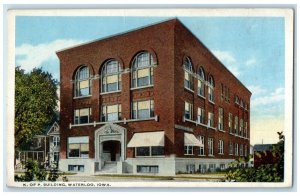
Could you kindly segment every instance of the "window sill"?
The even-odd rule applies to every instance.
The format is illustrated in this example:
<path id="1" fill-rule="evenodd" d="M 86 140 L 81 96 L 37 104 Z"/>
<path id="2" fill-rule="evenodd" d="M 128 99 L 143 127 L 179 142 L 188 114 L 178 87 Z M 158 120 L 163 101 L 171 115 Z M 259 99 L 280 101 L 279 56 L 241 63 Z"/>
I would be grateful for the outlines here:
<path id="1" fill-rule="evenodd" d="M 225 133 L 225 130 L 218 129 L 218 131 Z"/>
<path id="2" fill-rule="evenodd" d="M 200 157 L 206 157 L 206 155 L 197 155 Z"/>
<path id="3" fill-rule="evenodd" d="M 184 154 L 184 156 L 193 156 L 195 154 Z"/>
<path id="4" fill-rule="evenodd" d="M 89 159 L 89 157 L 83 158 L 85 157 L 68 157 L 68 159 Z"/>
<path id="5" fill-rule="evenodd" d="M 224 155 L 224 153 L 218 153 L 218 155 Z"/>
<path id="6" fill-rule="evenodd" d="M 201 95 L 199 93 L 198 96 L 199 97 L 203 99 L 205 99 L 207 98 Z"/>
<path id="7" fill-rule="evenodd" d="M 209 103 L 213 104 L 214 106 L 215 104 L 215 102 L 214 102 L 210 100 L 209 99 Z"/>
<path id="8" fill-rule="evenodd" d="M 194 90 L 190 89 L 191 88 L 184 87 L 184 89 L 192 93 L 194 93 Z"/>
<path id="9" fill-rule="evenodd" d="M 138 87 L 130 88 L 130 90 L 135 90 L 147 88 L 151 88 L 155 86 L 153 85 L 147 85 L 149 86 L 144 86 Z"/>
<path id="10" fill-rule="evenodd" d="M 89 95 L 85 96 L 73 97 L 73 99 L 80 99 L 92 97 L 92 95 Z"/>
<path id="11" fill-rule="evenodd" d="M 216 157 L 213 155 L 208 155 L 208 157 Z"/>
<path id="12" fill-rule="evenodd" d="M 164 155 L 160 155 L 156 156 L 135 156 L 135 158 L 163 158 L 166 156 Z"/>
<path id="13" fill-rule="evenodd" d="M 208 130 L 209 129 L 217 130 L 215 127 L 207 126 Z"/>
<path id="14" fill-rule="evenodd" d="M 100 95 L 104 95 L 108 94 L 119 93 L 122 91 L 120 90 L 116 91 L 112 91 L 108 92 L 101 92 Z"/>

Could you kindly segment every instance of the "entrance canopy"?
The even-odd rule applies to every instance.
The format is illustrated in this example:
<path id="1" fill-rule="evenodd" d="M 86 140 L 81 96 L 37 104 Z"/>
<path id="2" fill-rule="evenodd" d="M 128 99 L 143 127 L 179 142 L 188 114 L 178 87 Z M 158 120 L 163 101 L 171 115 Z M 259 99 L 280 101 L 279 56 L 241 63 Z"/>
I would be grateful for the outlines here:
<path id="1" fill-rule="evenodd" d="M 184 134 L 184 145 L 187 146 L 199 146 L 203 147 L 204 145 L 193 135 L 195 134 L 185 133 Z"/>
<path id="2" fill-rule="evenodd" d="M 149 132 L 139 133 L 135 133 L 130 141 L 127 146 L 128 147 L 138 147 L 155 146 L 164 146 L 164 131 L 160 131 L 158 132 Z"/>

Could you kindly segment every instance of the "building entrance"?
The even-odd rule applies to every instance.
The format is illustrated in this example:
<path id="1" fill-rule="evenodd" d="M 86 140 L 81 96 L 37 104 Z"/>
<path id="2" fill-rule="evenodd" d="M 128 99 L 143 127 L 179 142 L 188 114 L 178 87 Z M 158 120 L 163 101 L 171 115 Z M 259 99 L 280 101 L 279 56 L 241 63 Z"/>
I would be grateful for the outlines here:
<path id="1" fill-rule="evenodd" d="M 103 147 L 103 155 L 104 161 L 118 161 L 120 160 L 121 152 L 121 145 L 120 141 L 106 141 L 102 143 Z"/>

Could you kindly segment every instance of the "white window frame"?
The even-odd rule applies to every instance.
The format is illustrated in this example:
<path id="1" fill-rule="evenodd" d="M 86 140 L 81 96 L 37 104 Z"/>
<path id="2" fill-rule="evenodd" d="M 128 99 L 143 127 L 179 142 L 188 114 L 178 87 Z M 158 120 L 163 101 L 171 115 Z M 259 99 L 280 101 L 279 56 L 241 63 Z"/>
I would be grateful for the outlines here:
<path id="1" fill-rule="evenodd" d="M 185 107 L 184 112 L 184 118 L 186 119 L 193 120 L 193 104 L 190 103 L 186 101 L 185 102 L 184 109 Z M 186 112 L 189 112 L 189 118 L 186 118 Z"/>
<path id="2" fill-rule="evenodd" d="M 224 131 L 224 109 L 220 107 L 219 110 L 218 126 L 218 128 L 220 131 Z"/>
<path id="3" fill-rule="evenodd" d="M 149 148 L 149 156 L 143 156 L 137 155 L 137 148 L 140 148 L 138 147 L 133 148 L 135 149 L 135 157 L 164 157 L 165 155 L 166 154 L 158 155 L 152 155 L 152 147 L 157 147 L 155 146 L 142 146 L 145 147 Z M 163 147 L 163 151 L 165 152 L 165 148 L 162 146 L 160 147 Z"/>
<path id="4" fill-rule="evenodd" d="M 100 121 L 103 122 L 112 122 L 116 121 L 121 120 L 121 112 L 122 114 L 121 104 L 115 104 L 111 105 L 102 105 L 101 110 L 101 115 L 100 119 L 101 117 Z M 118 118 L 117 120 L 109 121 L 108 120 L 108 114 L 110 114 L 106 111 L 108 111 L 108 107 L 110 107 L 111 106 L 116 106 L 117 108 Z M 105 115 L 105 120 L 103 120 L 103 115 Z"/>
<path id="5" fill-rule="evenodd" d="M 214 114 L 210 112 L 208 112 L 208 127 L 209 127 L 213 128 L 214 124 Z"/>
<path id="6" fill-rule="evenodd" d="M 153 86 L 154 68 L 155 64 L 154 63 L 153 57 L 149 52 L 145 51 L 138 53 L 134 58 L 132 66 L 131 77 L 131 88 L 134 89 L 149 87 Z M 146 70 L 147 68 L 148 76 L 147 74 L 148 80 L 148 84 L 146 85 L 139 85 L 138 80 L 140 78 L 138 75 L 138 71 L 141 70 Z M 140 65 L 138 61 L 139 58 L 143 58 L 143 55 L 149 55 L 145 58 L 148 58 L 148 62 L 147 65 L 139 66 Z"/>
<path id="7" fill-rule="evenodd" d="M 203 136 L 199 136 L 199 140 L 202 145 L 202 146 L 199 147 L 199 156 L 205 156 L 205 137 Z M 204 151 L 203 152 L 203 153 L 200 152 Z"/>
<path id="8" fill-rule="evenodd" d="M 208 96 L 209 102 L 214 103 L 215 98 L 214 95 L 214 86 L 215 86 L 213 77 L 211 76 L 209 77 L 208 86 Z"/>
<path id="9" fill-rule="evenodd" d="M 214 147 L 213 142 L 214 144 L 213 140 L 214 139 L 209 137 L 208 140 L 208 156 L 214 156 Z"/>
<path id="10" fill-rule="evenodd" d="M 236 143 L 235 146 L 235 156 L 239 156 L 239 144 Z"/>
<path id="11" fill-rule="evenodd" d="M 203 68 L 201 67 L 198 71 L 198 95 L 201 97 L 205 98 L 205 76 Z"/>
<path id="12" fill-rule="evenodd" d="M 243 136 L 244 130 L 244 122 L 242 118 L 240 118 L 239 127 L 239 135 L 242 136 Z"/>
<path id="13" fill-rule="evenodd" d="M 234 145 L 230 140 L 229 145 L 229 155 L 233 155 L 234 153 Z"/>
<path id="14" fill-rule="evenodd" d="M 112 93 L 121 91 L 122 87 L 121 88 L 122 83 L 121 74 L 122 74 L 122 70 L 120 64 L 117 60 L 113 59 L 109 59 L 111 60 L 106 61 L 102 68 L 101 73 L 101 93 Z M 117 90 L 112 91 L 108 91 L 108 85 L 107 78 L 111 76 L 117 76 Z M 107 73 L 107 68 L 110 63 L 112 63 L 112 62 L 117 64 L 117 72 L 109 73 Z"/>
<path id="15" fill-rule="evenodd" d="M 184 72 L 184 88 L 189 90 L 193 92 L 194 91 L 194 87 L 193 84 L 194 86 L 193 73 L 193 66 L 191 61 L 190 58 L 186 57 L 184 60 L 183 66 Z M 186 73 L 188 76 L 188 86 L 186 86 L 185 80 L 186 81 L 185 77 Z"/>
<path id="16" fill-rule="evenodd" d="M 67 142 L 67 157 L 70 158 L 75 159 L 73 158 L 80 159 L 88 159 L 89 157 L 89 153 L 90 155 L 89 150 L 90 150 L 89 147 L 89 136 L 79 136 L 75 137 L 71 136 L 73 137 L 68 137 Z M 70 151 L 69 147 L 70 141 L 68 141 L 72 138 L 73 139 L 77 138 L 75 139 L 79 140 L 78 142 L 70 143 L 73 144 L 79 144 L 80 147 L 79 148 L 79 156 L 77 157 L 73 157 L 69 155 L 69 151 Z M 80 148 L 81 146 L 83 144 L 87 144 L 88 146 L 88 152 L 87 156 L 83 157 L 82 158 Z M 81 140 L 83 140 L 83 141 L 79 141 Z"/>
<path id="17" fill-rule="evenodd" d="M 194 151 L 193 146 L 185 145 L 184 148 L 184 155 L 194 155 Z"/>
<path id="18" fill-rule="evenodd" d="M 148 119 L 154 117 L 154 100 L 152 99 L 148 100 L 142 100 L 134 101 L 132 102 L 132 106 L 131 111 L 132 119 Z M 139 118 L 139 113 L 138 115 L 139 110 L 138 106 L 140 102 L 145 102 L 147 101 L 149 102 L 149 106 L 148 110 L 149 116 L 146 118 Z M 134 116 L 135 105 L 136 103 L 136 111 Z"/>
<path id="19" fill-rule="evenodd" d="M 53 136 L 53 142 L 52 140 L 54 147 L 56 147 L 60 145 L 60 137 L 58 136 Z"/>
<path id="20" fill-rule="evenodd" d="M 218 143 L 218 154 L 219 154 L 223 155 L 224 153 L 224 141 L 223 140 L 219 140 Z"/>
<path id="21" fill-rule="evenodd" d="M 197 115 L 197 120 L 199 124 L 205 124 L 205 110 L 203 108 L 199 108 L 198 106 Z M 202 122 L 201 120 L 202 118 Z"/>
<path id="22" fill-rule="evenodd" d="M 92 88 L 91 75 L 89 67 L 85 65 L 81 65 L 77 70 L 75 75 L 74 86 L 74 98 L 77 98 L 91 96 L 92 94 Z M 88 91 L 89 91 L 87 95 L 82 95 L 81 96 L 80 91 L 81 90 L 80 83 L 87 81 L 88 85 Z M 88 76 L 82 78 L 81 73 L 82 72 L 87 72 L 83 74 L 86 75 Z"/>
<path id="23" fill-rule="evenodd" d="M 234 134 L 237 135 L 238 135 L 239 131 L 239 126 L 238 125 L 239 121 L 238 116 L 235 116 L 234 123 Z"/>
<path id="24" fill-rule="evenodd" d="M 85 124 L 90 123 L 91 114 L 92 114 L 91 108 L 78 108 L 80 109 L 76 109 L 74 111 L 74 124 Z M 86 123 L 80 123 L 80 117 L 83 117 L 80 115 L 80 111 L 85 109 L 86 109 L 90 110 L 88 112 L 88 122 Z M 78 110 L 79 114 L 78 119 L 79 117 L 78 123 L 76 123 L 76 111 Z"/>
<path id="25" fill-rule="evenodd" d="M 229 133 L 231 133 L 232 135 L 233 131 L 233 117 L 232 113 L 229 113 L 228 119 L 228 123 Z"/>
<path id="26" fill-rule="evenodd" d="M 240 143 L 240 147 L 239 152 L 240 156 L 244 156 L 244 150 L 243 146 L 245 145 L 241 144 Z"/>

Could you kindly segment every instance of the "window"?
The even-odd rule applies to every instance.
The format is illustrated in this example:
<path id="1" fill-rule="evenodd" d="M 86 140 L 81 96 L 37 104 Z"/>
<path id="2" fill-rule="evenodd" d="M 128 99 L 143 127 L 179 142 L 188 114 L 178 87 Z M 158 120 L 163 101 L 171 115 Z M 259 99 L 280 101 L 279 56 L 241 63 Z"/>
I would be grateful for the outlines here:
<path id="1" fill-rule="evenodd" d="M 135 119 L 146 119 L 152 117 L 154 117 L 154 101 L 152 100 L 147 100 L 145 101 L 137 101 L 133 102 L 132 113 L 132 118 Z"/>
<path id="2" fill-rule="evenodd" d="M 220 164 L 220 169 L 223 170 L 227 169 L 226 168 L 226 165 L 223 163 Z"/>
<path id="3" fill-rule="evenodd" d="M 222 82 L 221 85 L 221 99 L 223 100 L 225 96 L 225 88 Z"/>
<path id="4" fill-rule="evenodd" d="M 211 172 L 215 172 L 216 166 L 216 164 L 209 164 L 209 171 Z"/>
<path id="5" fill-rule="evenodd" d="M 223 115 L 223 108 L 219 108 L 219 112 L 218 125 L 219 130 L 224 130 Z"/>
<path id="6" fill-rule="evenodd" d="M 101 92 L 112 92 L 121 90 L 121 72 L 122 72 L 120 64 L 117 60 L 109 60 L 103 65 L 101 73 L 101 81 L 102 85 Z"/>
<path id="7" fill-rule="evenodd" d="M 239 145 L 237 144 L 235 144 L 235 155 L 238 156 L 239 154 Z"/>
<path id="8" fill-rule="evenodd" d="M 193 90 L 193 67 L 190 59 L 189 58 L 185 58 L 184 63 L 184 87 L 188 89 Z"/>
<path id="9" fill-rule="evenodd" d="M 202 68 L 200 68 L 198 72 L 198 95 L 199 95 L 203 97 L 205 96 L 205 77 L 204 72 Z"/>
<path id="10" fill-rule="evenodd" d="M 224 141 L 223 140 L 219 140 L 218 145 L 218 154 L 224 154 Z"/>
<path id="11" fill-rule="evenodd" d="M 79 172 L 84 172 L 84 165 L 68 165 L 68 171 Z"/>
<path id="12" fill-rule="evenodd" d="M 60 145 L 60 138 L 61 137 L 55 136 L 53 138 L 53 144 L 55 147 Z"/>
<path id="13" fill-rule="evenodd" d="M 81 137 L 69 137 L 68 140 L 68 158 L 88 158 L 89 156 L 89 138 L 88 136 L 85 136 Z"/>
<path id="14" fill-rule="evenodd" d="M 56 162 L 60 161 L 59 160 L 59 152 L 54 152 L 53 155 L 53 160 Z"/>
<path id="15" fill-rule="evenodd" d="M 235 103 L 239 105 L 239 97 L 237 96 L 235 96 Z"/>
<path id="16" fill-rule="evenodd" d="M 132 88 L 141 87 L 153 85 L 153 71 L 154 63 L 152 55 L 148 52 L 142 52 L 137 55 L 136 56 L 133 61 L 132 76 Z"/>
<path id="17" fill-rule="evenodd" d="M 200 136 L 199 138 L 200 142 L 203 146 L 200 146 L 199 153 L 200 156 L 204 156 L 205 154 L 205 148 L 204 150 L 205 142 L 205 137 L 204 136 Z"/>
<path id="18" fill-rule="evenodd" d="M 146 165 L 137 165 L 137 173 L 158 173 L 159 171 L 159 166 L 155 165 L 150 165 L 152 166 Z"/>
<path id="19" fill-rule="evenodd" d="M 106 105 L 102 106 L 102 113 L 101 118 L 102 122 L 106 122 L 115 121 L 121 120 L 121 104 L 118 104 L 114 105 Z"/>
<path id="20" fill-rule="evenodd" d="M 245 147 L 245 154 L 243 155 L 248 156 L 248 149 L 246 144 Z"/>
<path id="21" fill-rule="evenodd" d="M 233 133 L 233 117 L 232 113 L 229 113 L 228 124 L 230 134 L 231 133 Z"/>
<path id="22" fill-rule="evenodd" d="M 213 156 L 213 138 L 208 138 L 208 154 L 209 156 Z"/>
<path id="23" fill-rule="evenodd" d="M 185 116 L 184 114 L 185 118 L 185 119 L 189 119 L 192 120 L 193 118 L 193 105 L 187 102 L 185 102 Z"/>
<path id="24" fill-rule="evenodd" d="M 209 100 L 210 102 L 214 102 L 214 80 L 212 76 L 209 77 L 208 86 L 208 92 Z"/>
<path id="25" fill-rule="evenodd" d="M 136 157 L 143 156 L 143 157 L 146 156 L 163 156 L 164 154 L 164 147 L 162 146 L 147 146 L 145 147 L 136 147 L 135 150 Z"/>
<path id="26" fill-rule="evenodd" d="M 242 99 L 240 101 L 240 105 L 243 109 L 244 106 L 244 103 Z"/>
<path id="27" fill-rule="evenodd" d="M 236 115 L 235 117 L 234 130 L 234 134 L 238 134 L 238 118 Z"/>
<path id="28" fill-rule="evenodd" d="M 240 156 L 243 156 L 244 152 L 243 145 L 242 143 L 240 146 Z"/>
<path id="29" fill-rule="evenodd" d="M 244 137 L 247 138 L 248 138 L 248 124 L 245 120 L 244 133 Z"/>
<path id="30" fill-rule="evenodd" d="M 73 123 L 78 124 L 82 124 L 89 123 L 90 121 L 91 112 L 91 108 L 83 108 L 81 109 L 76 109 L 75 112 L 75 116 L 74 120 L 75 122 Z"/>
<path id="31" fill-rule="evenodd" d="M 193 155 L 193 146 L 184 146 L 184 154 L 187 155 Z"/>
<path id="32" fill-rule="evenodd" d="M 190 174 L 193 173 L 195 173 L 195 165 L 193 164 L 187 164 L 186 167 L 186 172 Z"/>
<path id="33" fill-rule="evenodd" d="M 234 147 L 232 142 L 230 140 L 229 145 L 229 155 L 233 155 L 233 151 L 235 151 L 233 149 Z"/>
<path id="34" fill-rule="evenodd" d="M 206 164 L 199 164 L 199 172 L 201 173 L 205 173 L 207 171 L 207 167 Z"/>
<path id="35" fill-rule="evenodd" d="M 205 122 L 204 123 L 205 119 L 205 113 L 204 109 L 200 108 L 198 108 L 198 112 L 197 117 L 198 123 L 204 124 Z"/>
<path id="36" fill-rule="evenodd" d="M 213 127 L 214 123 L 214 117 L 213 113 L 210 113 L 209 111 L 208 116 L 208 125 L 209 127 Z"/>
<path id="37" fill-rule="evenodd" d="M 243 119 L 240 119 L 240 125 L 239 123 L 240 127 L 239 130 L 239 135 L 242 136 L 243 136 L 244 128 L 244 124 Z"/>
<path id="38" fill-rule="evenodd" d="M 77 97 L 86 96 L 91 95 L 91 76 L 89 70 L 90 69 L 86 66 L 81 66 L 76 73 L 75 78 L 75 89 L 74 96 Z"/>

